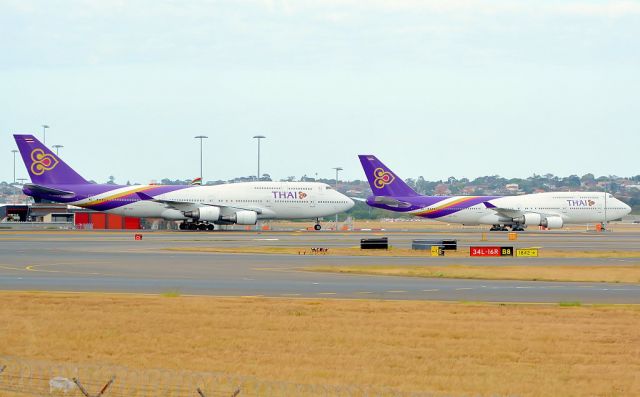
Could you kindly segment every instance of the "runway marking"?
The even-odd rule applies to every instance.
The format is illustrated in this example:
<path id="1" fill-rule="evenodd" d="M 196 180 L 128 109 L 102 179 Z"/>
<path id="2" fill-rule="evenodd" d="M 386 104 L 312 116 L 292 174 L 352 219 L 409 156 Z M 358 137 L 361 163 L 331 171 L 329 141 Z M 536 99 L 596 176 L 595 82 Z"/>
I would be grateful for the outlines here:
<path id="1" fill-rule="evenodd" d="M 60 263 L 33 265 L 29 265 L 25 267 L 25 270 L 31 272 L 55 273 L 68 274 L 88 275 L 97 276 L 107 276 L 116 277 L 117 275 L 108 273 L 90 272 L 69 271 L 63 270 L 51 270 L 39 269 L 39 267 L 50 266 L 78 265 L 95 264 L 106 264 L 103 262 L 85 262 L 81 263 Z"/>
<path id="2" fill-rule="evenodd" d="M 12 267 L 8 265 L 0 265 L 1 270 L 2 269 L 11 270 L 21 271 L 25 271 L 25 269 L 24 268 L 20 268 Z"/>
<path id="3" fill-rule="evenodd" d="M 438 289 L 426 289 L 421 291 L 425 292 L 436 292 L 440 290 Z"/>
<path id="4" fill-rule="evenodd" d="M 470 290 L 474 288 L 468 287 L 463 287 L 462 288 L 458 288 L 454 289 L 457 291 L 462 290 Z"/>
<path id="5" fill-rule="evenodd" d="M 280 294 L 280 296 L 301 296 L 301 294 Z"/>
<path id="6" fill-rule="evenodd" d="M 360 294 L 373 294 L 373 292 L 365 291 L 361 291 L 356 293 Z"/>
<path id="7" fill-rule="evenodd" d="M 338 293 L 332 292 L 325 292 L 321 293 L 316 293 L 319 295 L 335 295 Z"/>
<path id="8" fill-rule="evenodd" d="M 408 291 L 400 290 L 389 290 L 384 292 L 391 293 L 405 293 Z"/>

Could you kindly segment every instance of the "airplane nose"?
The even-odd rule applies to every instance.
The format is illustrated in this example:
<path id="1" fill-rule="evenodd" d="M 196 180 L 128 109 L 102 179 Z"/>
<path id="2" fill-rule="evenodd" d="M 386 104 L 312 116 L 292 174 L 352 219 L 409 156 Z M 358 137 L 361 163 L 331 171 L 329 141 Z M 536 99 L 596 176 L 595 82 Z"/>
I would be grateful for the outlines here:
<path id="1" fill-rule="evenodd" d="M 625 215 L 628 215 L 632 210 L 632 208 L 628 205 L 625 203 L 623 203 L 625 210 Z"/>

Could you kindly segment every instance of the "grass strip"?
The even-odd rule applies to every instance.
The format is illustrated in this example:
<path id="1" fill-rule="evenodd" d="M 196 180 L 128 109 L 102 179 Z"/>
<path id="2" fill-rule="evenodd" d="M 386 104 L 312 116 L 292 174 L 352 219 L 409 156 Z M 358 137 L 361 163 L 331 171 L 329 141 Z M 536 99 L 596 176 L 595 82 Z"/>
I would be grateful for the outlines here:
<path id="1" fill-rule="evenodd" d="M 307 267 L 299 269 L 306 271 L 351 274 L 361 274 L 389 276 L 466 279 L 537 281 L 586 282 L 633 283 L 640 282 L 640 265 L 618 266 L 582 266 L 576 265 L 548 266 L 504 266 L 481 265 L 474 266 L 466 265 L 427 266 L 371 265 L 359 266 L 323 266 Z"/>

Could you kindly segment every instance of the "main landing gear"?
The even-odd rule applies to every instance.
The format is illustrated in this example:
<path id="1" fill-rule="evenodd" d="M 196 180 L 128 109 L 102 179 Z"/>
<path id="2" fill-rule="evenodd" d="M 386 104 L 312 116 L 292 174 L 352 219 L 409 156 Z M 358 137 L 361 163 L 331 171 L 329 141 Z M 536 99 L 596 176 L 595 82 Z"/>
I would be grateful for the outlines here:
<path id="1" fill-rule="evenodd" d="M 488 230 L 493 231 L 509 231 L 507 225 L 503 225 L 495 224 L 497 225 L 492 225 L 492 227 Z M 514 232 L 520 231 L 524 231 L 526 229 L 520 224 L 515 224 L 511 225 L 511 230 Z"/>
<path id="2" fill-rule="evenodd" d="M 179 229 L 182 230 L 188 230 L 213 231 L 214 229 L 214 225 L 210 223 L 200 222 L 192 222 L 184 221 L 179 225 Z"/>
<path id="3" fill-rule="evenodd" d="M 316 219 L 316 224 L 314 225 L 314 229 L 317 231 L 321 230 L 322 227 L 320 223 L 319 218 Z"/>

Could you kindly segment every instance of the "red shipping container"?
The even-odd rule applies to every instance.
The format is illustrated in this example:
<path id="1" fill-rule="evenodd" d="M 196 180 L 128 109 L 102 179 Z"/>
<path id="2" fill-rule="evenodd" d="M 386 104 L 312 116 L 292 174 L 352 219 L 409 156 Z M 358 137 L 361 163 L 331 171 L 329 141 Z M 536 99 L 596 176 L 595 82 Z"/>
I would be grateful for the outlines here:
<path id="1" fill-rule="evenodd" d="M 130 230 L 136 230 L 141 229 L 141 225 L 140 218 L 129 217 L 125 217 L 124 222 L 124 228 Z"/>
<path id="2" fill-rule="evenodd" d="M 93 229 L 105 229 L 106 227 L 106 214 L 102 213 L 92 213 L 91 216 L 91 223 L 93 223 Z"/>
<path id="3" fill-rule="evenodd" d="M 123 217 L 118 215 L 108 214 L 107 217 L 107 228 L 110 229 L 123 229 Z"/>
<path id="4" fill-rule="evenodd" d="M 90 223 L 89 220 L 89 213 L 79 212 L 77 213 L 75 213 L 75 225 L 82 225 Z"/>

